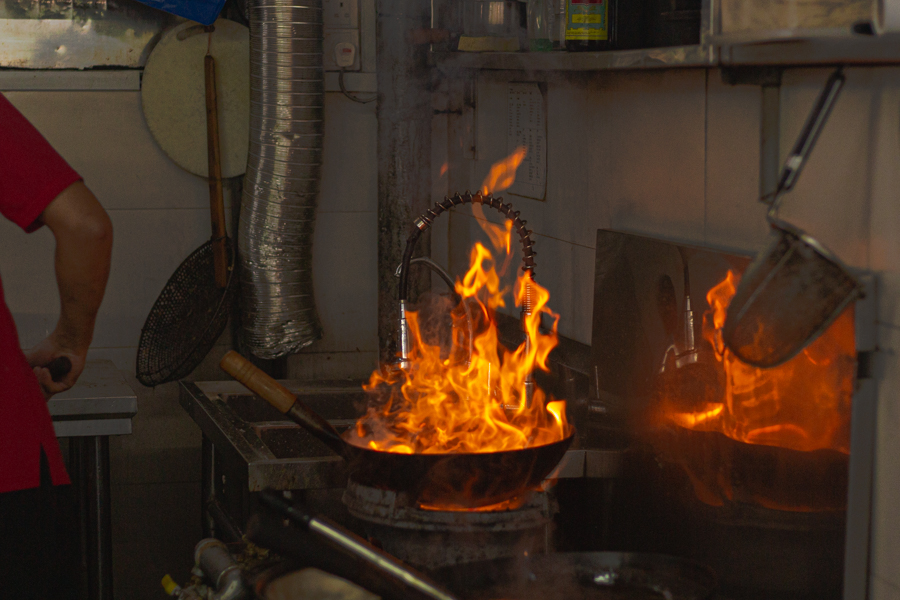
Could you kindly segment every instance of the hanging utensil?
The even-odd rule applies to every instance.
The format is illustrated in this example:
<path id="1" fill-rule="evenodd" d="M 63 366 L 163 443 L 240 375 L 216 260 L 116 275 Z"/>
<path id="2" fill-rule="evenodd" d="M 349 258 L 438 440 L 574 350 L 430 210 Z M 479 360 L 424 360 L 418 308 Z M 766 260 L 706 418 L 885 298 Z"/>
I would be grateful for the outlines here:
<path id="1" fill-rule="evenodd" d="M 221 17 L 214 25 L 215 31 L 210 35 L 207 27 L 186 21 L 164 32 L 147 60 L 141 79 L 141 108 L 147 128 L 161 151 L 182 169 L 204 179 L 211 177 L 208 158 L 209 147 L 205 103 L 206 92 L 204 70 L 206 54 L 211 54 L 215 61 L 220 163 L 221 175 L 226 179 L 243 175 L 247 168 L 250 125 L 250 53 L 249 28 Z"/>
<path id="2" fill-rule="evenodd" d="M 348 462 L 350 477 L 359 485 L 389 489 L 408 494 L 412 502 L 468 508 L 475 508 L 499 503 L 529 492 L 537 487 L 562 459 L 574 437 L 574 430 L 564 439 L 544 445 L 513 450 L 473 453 L 404 454 L 371 449 L 351 444 L 342 437 L 328 421 L 307 407 L 292 393 L 236 352 L 232 351 L 224 356 L 220 364 L 225 371 L 324 443 Z"/>
<path id="3" fill-rule="evenodd" d="M 784 166 L 776 191 L 762 201 L 771 203 L 767 218 L 772 228 L 767 244 L 748 267 L 728 308 L 722 334 L 725 345 L 743 362 L 761 368 L 774 367 L 787 361 L 803 349 L 827 328 L 848 304 L 860 297 L 862 289 L 858 281 L 832 252 L 802 230 L 778 218 L 777 214 L 783 195 L 792 189 L 825 123 L 845 81 L 841 66 L 830 76 Z"/>
<path id="4" fill-rule="evenodd" d="M 234 292 L 233 253 L 225 229 L 225 216 L 221 176 L 215 62 L 208 51 L 205 60 L 205 75 L 210 204 L 213 235 L 211 239 L 191 254 L 178 268 L 169 280 L 152 308 L 142 329 L 136 360 L 136 377 L 143 385 L 153 386 L 182 378 L 194 370 L 208 353 L 226 327 Z"/>

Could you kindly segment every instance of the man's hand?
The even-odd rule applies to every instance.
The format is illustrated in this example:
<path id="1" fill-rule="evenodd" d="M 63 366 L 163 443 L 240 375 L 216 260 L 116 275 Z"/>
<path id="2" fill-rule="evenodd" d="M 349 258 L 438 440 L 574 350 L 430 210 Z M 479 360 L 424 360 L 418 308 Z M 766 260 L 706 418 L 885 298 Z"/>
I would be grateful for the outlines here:
<path id="1" fill-rule="evenodd" d="M 25 354 L 37 378 L 46 399 L 48 399 L 53 395 L 65 391 L 73 386 L 84 369 L 87 352 L 81 353 L 71 348 L 64 347 L 57 338 L 56 331 Z M 55 382 L 48 367 L 50 363 L 61 357 L 68 358 L 71 364 L 71 370 Z"/>
<path id="2" fill-rule="evenodd" d="M 96 198 L 83 183 L 77 182 L 65 189 L 47 207 L 39 219 L 50 228 L 56 240 L 55 267 L 61 306 L 60 318 L 53 333 L 26 355 L 37 377 L 46 398 L 72 387 L 83 370 L 88 349 L 92 340 L 96 315 L 102 300 L 109 273 L 112 241 L 112 227 L 108 216 Z M 62 356 L 68 357 L 72 364 L 71 371 L 58 382 L 53 381 L 47 366 L 53 360 Z"/>

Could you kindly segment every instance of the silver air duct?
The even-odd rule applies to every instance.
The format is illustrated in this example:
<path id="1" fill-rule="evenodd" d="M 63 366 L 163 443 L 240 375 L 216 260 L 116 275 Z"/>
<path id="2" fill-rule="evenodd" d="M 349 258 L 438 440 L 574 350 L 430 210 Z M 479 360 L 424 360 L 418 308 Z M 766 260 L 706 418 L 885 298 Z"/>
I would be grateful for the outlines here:
<path id="1" fill-rule="evenodd" d="M 312 249 L 315 215 L 322 157 L 324 95 L 322 0 L 251 0 L 249 7 L 250 37 L 250 142 L 247 169 L 244 182 L 238 238 L 243 307 L 242 318 L 245 347 L 263 360 L 279 358 L 298 351 L 321 337 L 321 327 L 315 306 L 312 279 Z"/>

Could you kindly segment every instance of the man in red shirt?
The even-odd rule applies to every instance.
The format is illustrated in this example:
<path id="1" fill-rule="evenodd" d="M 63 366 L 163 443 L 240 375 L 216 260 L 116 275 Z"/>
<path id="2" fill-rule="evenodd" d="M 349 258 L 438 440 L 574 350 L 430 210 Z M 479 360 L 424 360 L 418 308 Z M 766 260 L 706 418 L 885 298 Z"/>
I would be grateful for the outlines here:
<path id="1" fill-rule="evenodd" d="M 75 598 L 77 590 L 75 565 L 80 562 L 73 537 L 77 528 L 70 485 L 45 399 L 72 386 L 81 374 L 109 273 L 112 233 L 109 217 L 79 176 L 54 150 L 43 136 L 0 94 L 0 213 L 29 233 L 46 224 L 56 240 L 55 267 L 62 311 L 55 330 L 27 354 L 21 350 L 13 319 L 5 303 L 0 281 L 0 582 L 2 597 L 46 599 Z M 69 358 L 72 370 L 55 382 L 46 366 L 59 357 Z"/>

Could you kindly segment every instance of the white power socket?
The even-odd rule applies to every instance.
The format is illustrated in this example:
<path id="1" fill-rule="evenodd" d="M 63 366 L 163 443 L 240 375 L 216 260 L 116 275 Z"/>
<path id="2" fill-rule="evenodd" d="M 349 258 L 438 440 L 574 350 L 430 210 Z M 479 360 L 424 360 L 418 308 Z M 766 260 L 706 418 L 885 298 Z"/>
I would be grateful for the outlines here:
<path id="1" fill-rule="evenodd" d="M 334 59 L 337 66 L 341 68 L 350 68 L 354 65 L 357 50 L 354 44 L 347 42 L 339 42 L 334 47 Z"/>
<path id="2" fill-rule="evenodd" d="M 336 71 L 342 69 L 348 71 L 359 71 L 361 67 L 359 48 L 359 29 L 343 30 L 325 30 L 324 34 L 324 67 L 326 71 Z"/>
<path id="3" fill-rule="evenodd" d="M 323 0 L 323 17 L 325 29 L 354 29 L 359 27 L 359 13 L 358 0 Z"/>

